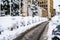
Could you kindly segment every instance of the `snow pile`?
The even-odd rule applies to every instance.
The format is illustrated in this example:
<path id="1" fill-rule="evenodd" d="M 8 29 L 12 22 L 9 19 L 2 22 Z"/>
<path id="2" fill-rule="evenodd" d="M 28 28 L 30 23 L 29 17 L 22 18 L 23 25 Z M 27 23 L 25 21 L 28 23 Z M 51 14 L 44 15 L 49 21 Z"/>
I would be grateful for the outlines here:
<path id="1" fill-rule="evenodd" d="M 60 25 L 60 16 L 57 15 L 53 17 L 49 24 L 49 27 L 47 35 L 48 35 L 48 40 L 51 40 L 52 34 L 52 30 L 56 28 L 57 25 Z"/>
<path id="2" fill-rule="evenodd" d="M 42 18 L 37 16 L 33 17 L 30 16 L 26 17 L 22 17 L 18 16 L 14 17 L 10 16 L 6 16 L 4 17 L 0 17 L 0 40 L 12 40 L 21 34 L 21 33 L 26 31 L 27 30 L 40 23 L 48 20 L 47 18 Z"/>

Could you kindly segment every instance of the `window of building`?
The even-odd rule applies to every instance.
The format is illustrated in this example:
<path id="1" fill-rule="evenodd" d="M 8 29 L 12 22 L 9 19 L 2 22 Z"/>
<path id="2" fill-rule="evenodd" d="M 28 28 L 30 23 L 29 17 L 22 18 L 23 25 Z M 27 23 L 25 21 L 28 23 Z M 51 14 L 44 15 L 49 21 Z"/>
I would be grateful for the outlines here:
<path id="1" fill-rule="evenodd" d="M 42 3 L 43 5 L 43 2 Z"/>
<path id="2" fill-rule="evenodd" d="M 40 4 L 40 2 L 37 3 Z"/>
<path id="3" fill-rule="evenodd" d="M 46 8 L 45 8 L 46 10 L 48 9 Z"/>
<path id="4" fill-rule="evenodd" d="M 47 5 L 46 6 L 47 8 Z"/>
<path id="5" fill-rule="evenodd" d="M 40 3 L 41 5 L 41 2 Z"/>

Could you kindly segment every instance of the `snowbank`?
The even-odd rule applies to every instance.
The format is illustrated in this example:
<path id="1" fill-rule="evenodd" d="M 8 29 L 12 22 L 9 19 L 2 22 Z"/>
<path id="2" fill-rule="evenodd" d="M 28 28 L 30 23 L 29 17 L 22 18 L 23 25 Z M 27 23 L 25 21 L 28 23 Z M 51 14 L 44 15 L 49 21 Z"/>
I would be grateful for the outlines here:
<path id="1" fill-rule="evenodd" d="M 25 32 L 27 30 L 40 23 L 48 20 L 47 18 L 42 18 L 37 16 L 33 17 L 30 16 L 26 17 L 22 17 L 18 16 L 14 17 L 10 16 L 6 16 L 4 17 L 0 17 L 0 40 L 12 40 L 16 37 L 23 32 Z"/>
<path id="2" fill-rule="evenodd" d="M 49 27 L 47 35 L 48 36 L 48 40 L 51 40 L 52 35 L 52 31 L 55 27 L 56 28 L 57 25 L 60 25 L 60 16 L 57 15 L 53 17 L 49 24 Z"/>

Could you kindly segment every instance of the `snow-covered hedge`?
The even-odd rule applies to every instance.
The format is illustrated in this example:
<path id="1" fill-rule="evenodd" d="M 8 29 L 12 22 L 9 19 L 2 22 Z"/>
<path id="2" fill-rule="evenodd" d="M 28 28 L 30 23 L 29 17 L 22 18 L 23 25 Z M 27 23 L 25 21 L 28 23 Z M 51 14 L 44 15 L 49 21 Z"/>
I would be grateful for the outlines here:
<path id="1" fill-rule="evenodd" d="M 30 16 L 26 17 L 22 17 L 18 16 L 14 17 L 10 16 L 6 16 L 4 17 L 0 17 L 0 40 L 11 40 L 16 37 L 23 32 L 27 30 L 36 25 L 40 23 L 48 20 L 47 18 L 41 18 L 37 16 L 33 17 Z"/>

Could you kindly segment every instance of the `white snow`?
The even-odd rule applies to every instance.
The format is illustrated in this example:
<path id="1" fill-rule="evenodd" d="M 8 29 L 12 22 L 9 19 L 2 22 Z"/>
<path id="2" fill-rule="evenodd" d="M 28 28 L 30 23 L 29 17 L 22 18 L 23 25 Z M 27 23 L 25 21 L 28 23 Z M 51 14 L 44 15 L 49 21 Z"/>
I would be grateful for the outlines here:
<path id="1" fill-rule="evenodd" d="M 48 40 L 51 40 L 52 36 L 52 30 L 56 28 L 56 26 L 60 24 L 60 15 L 57 15 L 53 17 L 49 24 L 49 28 L 47 34 Z"/>
<path id="2" fill-rule="evenodd" d="M 10 16 L 6 16 L 4 17 L 0 17 L 0 32 L 1 32 L 0 36 L 0 40 L 9 40 L 7 39 L 12 40 L 18 36 L 20 36 L 18 35 L 33 27 L 38 24 L 48 20 L 47 18 L 42 18 L 37 16 L 33 17 L 30 16 L 26 17 L 16 16 L 14 17 Z M 13 27 L 13 31 L 12 29 Z"/>

